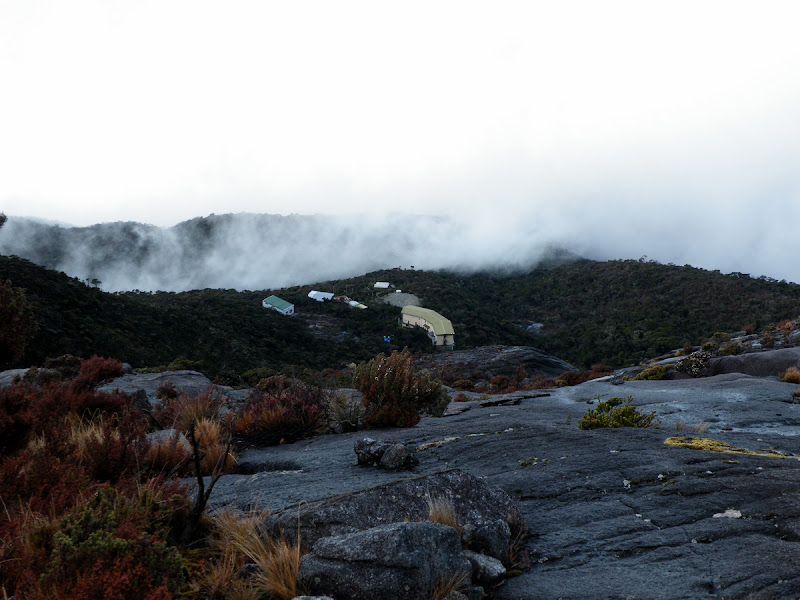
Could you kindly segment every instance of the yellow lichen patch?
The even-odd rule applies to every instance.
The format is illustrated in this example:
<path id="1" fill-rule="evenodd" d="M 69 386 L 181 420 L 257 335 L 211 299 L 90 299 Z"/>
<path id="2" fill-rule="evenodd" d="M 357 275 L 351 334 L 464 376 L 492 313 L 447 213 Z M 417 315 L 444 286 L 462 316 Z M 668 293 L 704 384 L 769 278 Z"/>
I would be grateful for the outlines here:
<path id="1" fill-rule="evenodd" d="M 786 456 L 777 452 L 767 451 L 756 451 L 743 448 L 734 447 L 721 441 L 708 438 L 703 438 L 683 436 L 667 438 L 664 443 L 669 446 L 680 447 L 711 452 L 758 456 L 778 458 L 784 458 Z"/>

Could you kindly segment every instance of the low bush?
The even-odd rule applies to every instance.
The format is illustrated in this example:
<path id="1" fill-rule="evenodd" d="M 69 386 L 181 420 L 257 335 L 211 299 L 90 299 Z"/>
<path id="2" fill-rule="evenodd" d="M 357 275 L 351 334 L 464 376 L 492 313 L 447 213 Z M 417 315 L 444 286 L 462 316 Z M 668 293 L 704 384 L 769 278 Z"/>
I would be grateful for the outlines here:
<path id="1" fill-rule="evenodd" d="M 474 382 L 468 379 L 459 379 L 452 383 L 451 387 L 457 390 L 467 391 L 471 391 L 474 387 Z"/>
<path id="2" fill-rule="evenodd" d="M 781 376 L 782 380 L 786 382 L 796 384 L 800 384 L 800 369 L 793 367 L 789 367 Z"/>
<path id="3" fill-rule="evenodd" d="M 702 374 L 704 370 L 709 368 L 711 356 L 709 352 L 702 350 L 700 351 L 694 352 L 688 356 L 681 359 L 675 365 L 675 369 L 679 372 L 686 373 L 693 377 L 698 377 Z"/>
<path id="4" fill-rule="evenodd" d="M 353 378 L 353 387 L 362 393 L 365 410 L 364 423 L 370 427 L 410 427 L 418 424 L 422 411 L 441 416 L 449 403 L 449 397 L 440 383 L 429 376 L 414 373 L 412 356 L 406 347 L 402 352 L 393 351 L 388 358 L 383 353 L 368 362 L 357 365 Z"/>
<path id="5" fill-rule="evenodd" d="M 669 368 L 667 365 L 654 365 L 647 368 L 638 374 L 632 379 L 636 380 L 662 380 L 666 378 Z"/>
<path id="6" fill-rule="evenodd" d="M 723 355 L 727 356 L 740 354 L 742 351 L 742 347 L 738 344 L 734 342 L 729 342 L 723 347 L 722 351 Z"/>
<path id="7" fill-rule="evenodd" d="M 266 446 L 292 442 L 317 435 L 325 431 L 328 425 L 328 412 L 330 401 L 328 393 L 321 389 L 309 387 L 297 381 L 291 383 L 286 387 L 281 383 L 271 381 L 252 392 L 244 409 L 240 415 L 233 423 L 233 430 L 241 442 L 247 445 Z M 274 393 L 264 392 L 267 388 Z"/>
<path id="8" fill-rule="evenodd" d="M 641 427 L 653 427 L 656 423 L 655 412 L 644 413 L 632 405 L 633 397 L 629 395 L 627 399 L 614 397 L 604 401 L 598 401 L 596 408 L 588 410 L 579 423 L 579 428 L 584 430 L 600 428 Z"/>
<path id="9" fill-rule="evenodd" d="M 121 376 L 125 373 L 122 363 L 116 359 L 108 358 L 103 358 L 96 355 L 82 362 L 78 376 L 73 381 L 73 385 L 80 389 L 90 389 L 107 380 Z"/>
<path id="10" fill-rule="evenodd" d="M 338 431 L 345 432 L 357 431 L 360 427 L 362 415 L 362 405 L 359 400 L 348 396 L 337 396 L 332 399 L 330 404 L 331 410 L 331 416 Z"/>

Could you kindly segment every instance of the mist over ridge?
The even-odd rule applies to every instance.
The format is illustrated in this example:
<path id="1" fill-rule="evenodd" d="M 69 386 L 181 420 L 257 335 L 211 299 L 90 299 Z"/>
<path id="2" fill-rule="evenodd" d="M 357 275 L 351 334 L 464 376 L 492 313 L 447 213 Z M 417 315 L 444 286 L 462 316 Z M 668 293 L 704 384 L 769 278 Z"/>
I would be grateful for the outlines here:
<path id="1" fill-rule="evenodd" d="M 0 253 L 22 257 L 83 280 L 100 280 L 100 287 L 109 292 L 130 290 L 179 292 L 193 289 L 216 288 L 244 290 L 270 289 L 349 277 L 384 268 L 409 267 L 469 272 L 485 269 L 517 271 L 531 267 L 554 252 L 551 241 L 532 234 L 504 236 L 501 229 L 492 234 L 486 223 L 472 224 L 456 218 L 396 214 L 388 216 L 279 215 L 239 213 L 198 217 L 167 228 L 135 222 L 104 223 L 85 227 L 66 227 L 24 218 L 10 218 L 0 238 Z"/>

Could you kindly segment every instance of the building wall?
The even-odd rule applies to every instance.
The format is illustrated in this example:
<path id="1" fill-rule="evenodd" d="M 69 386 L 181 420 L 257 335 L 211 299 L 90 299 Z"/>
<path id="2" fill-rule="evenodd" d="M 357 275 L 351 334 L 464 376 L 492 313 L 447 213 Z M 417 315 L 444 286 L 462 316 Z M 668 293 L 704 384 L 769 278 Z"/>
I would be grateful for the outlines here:
<path id="1" fill-rule="evenodd" d="M 434 345 L 438 347 L 454 347 L 454 335 L 448 335 L 436 336 L 433 332 L 433 328 L 430 322 L 418 316 L 406 314 L 402 314 L 402 324 L 405 326 L 419 326 L 426 330 L 431 338 Z"/>

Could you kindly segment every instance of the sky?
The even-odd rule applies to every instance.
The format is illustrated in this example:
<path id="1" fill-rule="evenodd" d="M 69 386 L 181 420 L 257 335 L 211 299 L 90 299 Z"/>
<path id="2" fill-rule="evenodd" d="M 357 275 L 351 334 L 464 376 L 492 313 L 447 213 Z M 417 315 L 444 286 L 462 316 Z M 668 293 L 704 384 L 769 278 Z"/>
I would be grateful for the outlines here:
<path id="1" fill-rule="evenodd" d="M 127 219 L 166 227 L 200 215 L 246 212 L 281 214 L 443 214 L 463 220 L 466 239 L 489 245 L 501 239 L 553 241 L 595 258 L 638 257 L 800 281 L 796 225 L 800 220 L 800 117 L 800 3 L 792 1 L 674 0 L 670 3 L 614 0 L 508 1 L 247 1 L 3 0 L 0 13 L 0 212 L 81 226 Z"/>

